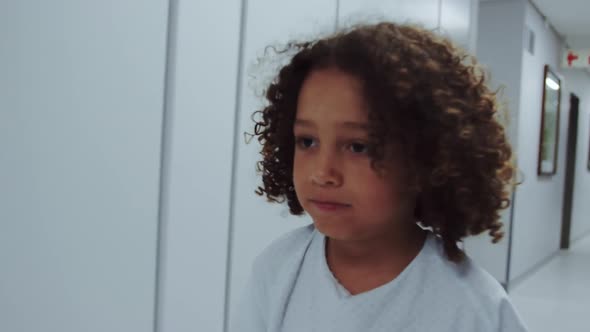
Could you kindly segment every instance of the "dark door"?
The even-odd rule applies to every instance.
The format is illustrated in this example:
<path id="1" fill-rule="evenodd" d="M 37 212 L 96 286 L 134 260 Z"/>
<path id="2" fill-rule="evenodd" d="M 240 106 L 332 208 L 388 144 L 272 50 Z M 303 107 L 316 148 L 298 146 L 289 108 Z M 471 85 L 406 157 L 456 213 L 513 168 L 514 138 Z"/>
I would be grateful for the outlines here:
<path id="1" fill-rule="evenodd" d="M 578 127 L 578 113 L 579 99 L 576 95 L 572 94 L 570 96 L 570 106 L 567 137 L 565 177 L 564 202 L 562 216 L 561 249 L 569 249 L 570 243 L 571 218 L 573 197 L 576 156 L 577 131 Z"/>

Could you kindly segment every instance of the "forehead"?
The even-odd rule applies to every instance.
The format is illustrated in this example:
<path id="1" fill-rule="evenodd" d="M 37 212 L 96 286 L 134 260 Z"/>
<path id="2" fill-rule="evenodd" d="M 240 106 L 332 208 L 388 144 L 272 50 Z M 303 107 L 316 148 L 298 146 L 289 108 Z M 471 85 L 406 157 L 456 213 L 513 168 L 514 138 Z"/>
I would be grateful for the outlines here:
<path id="1" fill-rule="evenodd" d="M 328 68 L 315 70 L 309 73 L 302 86 L 299 95 L 297 106 L 297 118 L 302 118 L 324 122 L 367 122 L 367 109 L 362 90 L 362 82 L 353 76 L 335 68 Z"/>

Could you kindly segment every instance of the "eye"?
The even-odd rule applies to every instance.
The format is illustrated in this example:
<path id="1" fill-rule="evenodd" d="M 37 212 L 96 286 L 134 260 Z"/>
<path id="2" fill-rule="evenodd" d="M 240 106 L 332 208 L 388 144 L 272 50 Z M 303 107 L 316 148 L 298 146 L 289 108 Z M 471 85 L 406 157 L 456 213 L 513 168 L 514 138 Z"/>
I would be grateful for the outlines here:
<path id="1" fill-rule="evenodd" d="M 302 149 L 308 149 L 312 147 L 316 143 L 314 139 L 309 137 L 296 137 L 295 143 L 296 141 L 296 146 Z"/>
<path id="2" fill-rule="evenodd" d="M 349 150 L 354 153 L 357 154 L 366 154 L 368 151 L 368 146 L 366 145 L 367 144 L 355 142 L 357 143 L 353 143 L 349 144 Z"/>

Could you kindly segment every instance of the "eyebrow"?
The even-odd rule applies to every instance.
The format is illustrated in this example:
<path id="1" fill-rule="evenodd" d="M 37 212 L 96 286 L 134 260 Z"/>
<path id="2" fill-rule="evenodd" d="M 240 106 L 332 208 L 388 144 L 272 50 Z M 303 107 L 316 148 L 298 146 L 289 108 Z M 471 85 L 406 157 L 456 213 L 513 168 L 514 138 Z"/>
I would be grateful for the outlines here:
<path id="1" fill-rule="evenodd" d="M 369 129 L 369 125 L 365 123 L 355 122 L 344 122 L 340 124 L 342 125 L 340 126 L 347 128 L 361 130 L 368 131 Z"/>
<path id="2" fill-rule="evenodd" d="M 352 129 L 367 131 L 369 130 L 369 125 L 365 123 L 350 121 L 346 121 L 338 123 L 338 126 L 345 128 Z M 316 124 L 312 121 L 304 119 L 296 119 L 295 122 L 295 126 L 308 127 L 315 128 Z"/>
<path id="3" fill-rule="evenodd" d="M 295 126 L 308 127 L 316 127 L 314 122 L 308 120 L 300 119 L 296 119 L 294 124 Z"/>

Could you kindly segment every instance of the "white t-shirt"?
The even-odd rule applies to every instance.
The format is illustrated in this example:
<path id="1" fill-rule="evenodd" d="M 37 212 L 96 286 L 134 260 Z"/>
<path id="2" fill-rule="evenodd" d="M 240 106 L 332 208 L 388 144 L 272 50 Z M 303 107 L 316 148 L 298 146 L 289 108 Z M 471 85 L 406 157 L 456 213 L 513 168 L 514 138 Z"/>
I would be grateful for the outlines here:
<path id="1" fill-rule="evenodd" d="M 272 244 L 257 257 L 253 267 L 253 272 L 231 325 L 231 332 L 305 332 L 314 331 L 329 332 L 392 331 L 415 332 L 519 332 L 527 330 L 510 302 L 506 293 L 497 281 L 468 258 L 459 264 L 448 261 L 444 255 L 441 241 L 430 233 L 419 255 L 393 280 L 368 292 L 352 295 L 338 283 L 329 269 L 325 257 L 325 236 L 310 225 L 286 234 Z"/>

